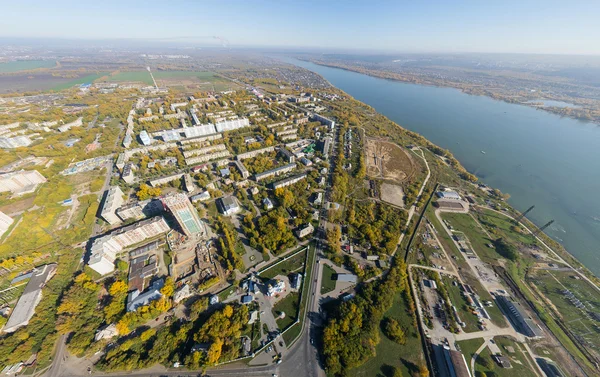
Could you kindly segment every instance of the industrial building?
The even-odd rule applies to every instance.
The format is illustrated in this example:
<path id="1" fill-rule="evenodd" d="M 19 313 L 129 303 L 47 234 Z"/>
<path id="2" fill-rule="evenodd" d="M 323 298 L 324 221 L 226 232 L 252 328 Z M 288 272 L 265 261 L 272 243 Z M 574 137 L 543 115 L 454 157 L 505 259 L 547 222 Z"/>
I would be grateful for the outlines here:
<path id="1" fill-rule="evenodd" d="M 20 147 L 24 147 L 28 146 L 33 143 L 29 137 L 24 135 L 12 137 L 0 137 L 0 148 L 5 149 L 12 149 Z"/>
<path id="2" fill-rule="evenodd" d="M 97 272 L 103 275 L 114 271 L 114 262 L 118 254 L 126 248 L 165 233 L 171 230 L 162 216 L 157 216 L 146 220 L 143 220 L 122 228 L 116 230 L 106 235 L 96 239 L 91 246 L 88 265 Z"/>
<path id="3" fill-rule="evenodd" d="M 186 195 L 181 193 L 176 193 L 165 196 L 162 200 L 165 207 L 173 216 L 179 225 L 184 234 L 189 237 L 197 235 L 204 235 L 206 231 L 196 210 Z"/>
<path id="4" fill-rule="evenodd" d="M 36 170 L 21 170 L 19 171 L 0 174 L 0 192 L 4 192 L 9 191 L 16 195 L 20 195 L 32 192 L 34 192 L 38 185 L 46 182 L 46 178 Z"/>
<path id="5" fill-rule="evenodd" d="M 499 295 L 495 297 L 498 305 L 509 319 L 515 330 L 529 337 L 542 337 L 543 335 L 542 331 L 526 313 L 520 304 L 503 295 Z"/>
<path id="6" fill-rule="evenodd" d="M 432 355 L 437 367 L 437 374 L 441 377 L 472 377 L 467 363 L 462 353 L 455 350 L 451 350 L 447 347 L 437 344 L 439 345 L 432 345 L 433 355 Z"/>
<path id="7" fill-rule="evenodd" d="M 19 328 L 28 324 L 30 320 L 34 315 L 36 306 L 38 305 L 42 297 L 42 289 L 45 285 L 47 281 L 53 277 L 56 271 L 57 265 L 54 263 L 38 267 L 33 270 L 31 277 L 3 329 L 3 331 L 8 333 L 16 331 Z"/>
<path id="8" fill-rule="evenodd" d="M 123 198 L 124 194 L 121 189 L 117 186 L 113 186 L 107 190 L 101 211 L 100 216 L 111 225 L 114 225 L 121 222 L 121 219 L 117 216 L 116 211 L 124 202 Z"/>
<path id="9" fill-rule="evenodd" d="M 0 237 L 7 231 L 14 222 L 12 218 L 0 211 Z"/>
<path id="10" fill-rule="evenodd" d="M 296 183 L 304 179 L 306 179 L 307 175 L 306 173 L 302 173 L 302 174 L 297 175 L 275 182 L 271 184 L 272 188 L 275 189 L 282 187 L 286 187 Z"/>
<path id="11" fill-rule="evenodd" d="M 461 200 L 461 198 L 459 194 L 457 192 L 453 191 L 439 191 L 435 194 L 441 199 L 446 200 Z"/>
<path id="12" fill-rule="evenodd" d="M 265 179 L 271 177 L 277 176 L 291 171 L 295 169 L 297 164 L 293 163 L 291 164 L 286 165 L 279 167 L 263 172 L 264 173 L 255 174 L 254 178 L 257 182 Z"/>

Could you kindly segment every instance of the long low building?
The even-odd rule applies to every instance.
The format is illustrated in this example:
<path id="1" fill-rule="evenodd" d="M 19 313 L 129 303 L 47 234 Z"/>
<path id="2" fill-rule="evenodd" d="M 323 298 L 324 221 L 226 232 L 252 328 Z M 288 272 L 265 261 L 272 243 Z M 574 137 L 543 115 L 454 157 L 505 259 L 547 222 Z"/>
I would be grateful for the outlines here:
<path id="1" fill-rule="evenodd" d="M 199 164 L 213 160 L 220 159 L 227 157 L 228 157 L 232 154 L 229 151 L 225 150 L 214 153 L 200 156 L 199 156 L 188 158 L 186 159 L 186 163 L 189 167 L 189 165 L 194 165 Z"/>
<path id="2" fill-rule="evenodd" d="M 291 171 L 295 169 L 297 164 L 293 163 L 292 164 L 288 164 L 277 168 L 266 171 L 262 173 L 257 174 L 256 173 L 254 177 L 257 182 L 265 179 L 283 174 Z"/>
<path id="3" fill-rule="evenodd" d="M 526 313 L 520 304 L 511 300 L 509 297 L 502 295 L 498 295 L 496 298 L 498 305 L 509 319 L 514 328 L 519 332 L 529 337 L 542 337 L 543 335 L 542 331 Z"/>
<path id="4" fill-rule="evenodd" d="M 46 182 L 46 178 L 36 170 L 23 170 L 19 171 L 0 174 L 0 192 L 10 191 L 14 194 L 19 195 L 32 192 L 36 189 L 39 184 Z"/>
<path id="5" fill-rule="evenodd" d="M 275 147 L 271 146 L 272 147 L 268 147 L 251 151 L 239 154 L 236 157 L 236 159 L 241 161 L 242 160 L 255 157 L 256 156 L 265 153 L 273 152 L 275 149 Z"/>
<path id="6" fill-rule="evenodd" d="M 272 188 L 275 189 L 289 186 L 298 182 L 304 179 L 306 179 L 307 175 L 306 173 L 303 173 L 298 175 L 286 178 L 282 180 L 275 182 L 271 184 Z"/>
<path id="7" fill-rule="evenodd" d="M 238 119 L 230 120 L 218 122 L 215 125 L 216 130 L 219 132 L 230 131 L 241 128 L 247 127 L 251 124 L 249 124 L 249 120 L 246 118 L 240 118 Z"/>
<path id="8" fill-rule="evenodd" d="M 209 146 L 202 148 L 185 151 L 184 150 L 183 155 L 186 159 L 187 158 L 195 156 L 205 155 L 211 153 L 211 152 L 220 151 L 226 150 L 226 146 L 223 144 L 217 144 L 215 145 Z"/>
<path id="9" fill-rule="evenodd" d="M 38 305 L 42 297 L 42 289 L 45 285 L 47 281 L 51 279 L 54 275 L 56 271 L 57 265 L 53 263 L 42 266 L 34 269 L 30 279 L 2 331 L 9 333 L 15 331 L 19 328 L 28 324 L 30 320 L 34 315 L 36 306 Z"/>
<path id="10" fill-rule="evenodd" d="M 175 174 L 168 176 L 159 178 L 149 181 L 150 185 L 153 187 L 161 186 L 171 182 L 177 180 L 181 179 L 185 174 L 186 173 L 177 173 L 179 174 Z"/>
<path id="11" fill-rule="evenodd" d="M 14 220 L 10 217 L 4 213 L 0 211 L 0 237 L 7 231 L 14 222 Z"/>
<path id="12" fill-rule="evenodd" d="M 152 218 L 140 221 L 125 227 L 116 230 L 95 240 L 91 247 L 88 265 L 97 272 L 104 275 L 114 271 L 114 263 L 117 257 L 117 254 L 126 248 L 142 242 L 148 239 L 168 232 L 170 228 L 162 216 L 157 216 Z"/>

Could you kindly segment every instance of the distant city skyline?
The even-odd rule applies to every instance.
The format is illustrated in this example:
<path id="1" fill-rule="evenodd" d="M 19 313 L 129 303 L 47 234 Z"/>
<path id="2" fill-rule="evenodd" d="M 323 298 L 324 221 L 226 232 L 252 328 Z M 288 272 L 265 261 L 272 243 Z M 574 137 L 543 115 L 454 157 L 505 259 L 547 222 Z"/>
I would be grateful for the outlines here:
<path id="1" fill-rule="evenodd" d="M 397 52 L 466 52 L 600 55 L 600 23 L 596 20 L 600 10 L 600 2 L 579 0 L 569 1 L 505 1 L 497 3 L 467 0 L 451 2 L 440 0 L 417 2 L 391 1 L 331 1 L 279 2 L 257 1 L 203 2 L 186 0 L 162 1 L 146 0 L 89 2 L 68 0 L 45 1 L 39 0 L 18 1 L 2 4 L 3 21 L 0 25 L 0 37 L 21 38 L 108 39 L 127 39 L 185 43 L 191 45 L 227 45 L 233 47 L 295 47 L 331 50 L 363 50 Z"/>

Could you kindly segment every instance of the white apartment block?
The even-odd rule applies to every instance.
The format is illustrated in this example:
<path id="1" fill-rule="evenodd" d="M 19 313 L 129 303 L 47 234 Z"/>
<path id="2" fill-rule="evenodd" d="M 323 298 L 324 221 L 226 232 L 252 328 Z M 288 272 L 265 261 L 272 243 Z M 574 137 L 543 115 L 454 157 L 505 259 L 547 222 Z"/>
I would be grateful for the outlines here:
<path id="1" fill-rule="evenodd" d="M 10 227 L 13 223 L 14 221 L 12 218 L 0 211 L 0 236 L 2 236 Z"/>
<path id="2" fill-rule="evenodd" d="M 31 139 L 27 136 L 21 135 L 22 136 L 10 137 L 0 137 L 0 148 L 5 149 L 12 149 L 20 147 L 24 147 L 28 146 L 32 143 Z"/>
<path id="3" fill-rule="evenodd" d="M 124 202 L 123 198 L 124 194 L 118 186 L 110 187 L 107 191 L 106 197 L 101 211 L 101 217 L 105 220 L 111 225 L 119 224 L 122 220 L 116 215 L 116 211 Z"/>

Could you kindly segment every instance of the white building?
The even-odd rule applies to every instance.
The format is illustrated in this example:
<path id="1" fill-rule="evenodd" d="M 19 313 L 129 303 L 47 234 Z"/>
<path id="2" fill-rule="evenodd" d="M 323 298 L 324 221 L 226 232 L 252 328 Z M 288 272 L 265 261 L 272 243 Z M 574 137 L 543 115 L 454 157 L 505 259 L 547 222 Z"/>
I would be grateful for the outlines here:
<path id="1" fill-rule="evenodd" d="M 438 193 L 437 191 L 437 195 L 440 199 L 447 200 L 461 200 L 461 198 L 459 194 L 457 192 L 453 191 L 439 191 Z"/>
<path id="2" fill-rule="evenodd" d="M 99 341 L 103 339 L 110 339 L 118 335 L 119 335 L 118 329 L 117 328 L 115 324 L 110 324 L 97 331 L 94 337 L 95 341 Z"/>
<path id="3" fill-rule="evenodd" d="M 20 147 L 24 147 L 28 146 L 32 143 L 31 139 L 27 136 L 21 135 L 22 136 L 9 137 L 11 138 L 5 137 L 0 137 L 0 148 L 5 149 L 12 149 Z"/>
<path id="4" fill-rule="evenodd" d="M 12 218 L 0 211 L 0 237 L 8 230 L 13 223 L 14 221 Z"/>
<path id="5" fill-rule="evenodd" d="M 148 146 L 152 144 L 152 140 L 153 141 L 145 130 L 142 130 L 139 135 L 140 140 L 144 146 Z"/>
<path id="6" fill-rule="evenodd" d="M 217 202 L 219 209 L 223 214 L 228 216 L 239 212 L 241 209 L 238 203 L 236 198 L 232 196 L 228 196 L 228 197 L 219 198 Z"/>
<path id="7" fill-rule="evenodd" d="M 0 192 L 10 191 L 14 194 L 19 195 L 32 192 L 36 189 L 39 184 L 46 182 L 46 180 L 44 176 L 36 170 L 22 170 L 19 171 L 0 174 Z"/>
<path id="8" fill-rule="evenodd" d="M 269 296 L 273 296 L 277 294 L 281 293 L 285 291 L 285 282 L 282 280 L 276 280 L 272 283 L 269 283 L 267 287 L 267 295 Z"/>
<path id="9" fill-rule="evenodd" d="M 95 240 L 91 247 L 88 265 L 97 272 L 103 275 L 114 271 L 114 262 L 118 254 L 126 248 L 133 245 L 168 232 L 170 228 L 162 216 L 155 217 L 141 221 L 119 229 Z"/>
<path id="10" fill-rule="evenodd" d="M 297 229 L 296 230 L 296 234 L 298 238 L 303 238 L 307 236 L 312 234 L 314 231 L 314 226 L 313 228 L 312 224 L 308 223 L 307 225 L 300 227 Z"/>
<path id="11" fill-rule="evenodd" d="M 67 131 L 73 127 L 79 127 L 83 125 L 83 121 L 82 123 L 83 118 L 81 117 L 79 117 L 79 118 L 72 122 L 62 125 L 57 128 L 59 132 L 65 132 Z"/>
<path id="12" fill-rule="evenodd" d="M 247 127 L 251 124 L 249 124 L 249 120 L 246 118 L 238 118 L 240 119 L 229 120 L 225 121 L 217 122 L 215 126 L 218 132 L 222 132 L 229 131 L 241 128 Z"/>
<path id="13" fill-rule="evenodd" d="M 114 186 L 107 190 L 105 199 L 102 208 L 101 213 L 101 217 L 111 225 L 114 225 L 121 222 L 121 219 L 116 215 L 116 211 L 124 202 L 123 198 L 124 194 L 118 186 Z"/>

